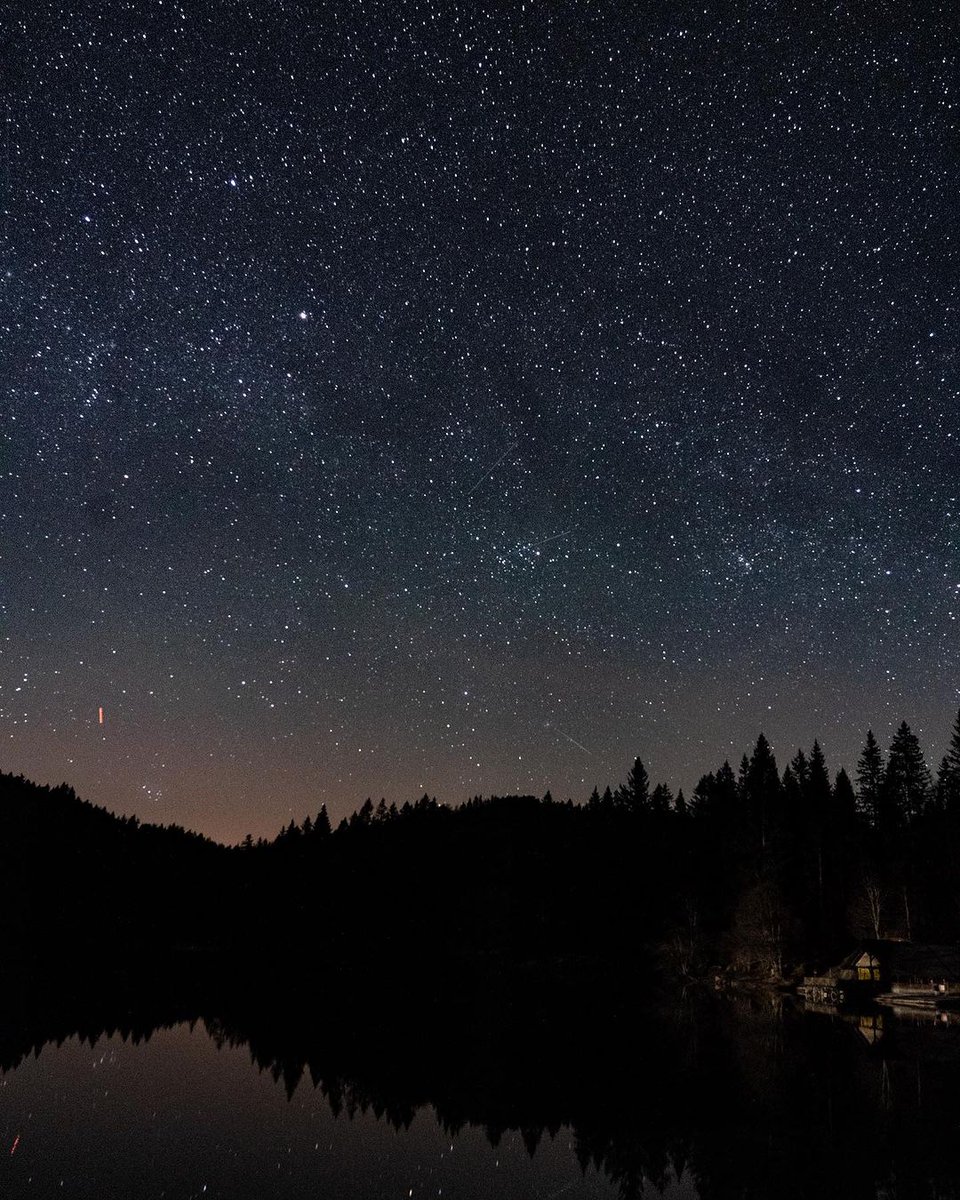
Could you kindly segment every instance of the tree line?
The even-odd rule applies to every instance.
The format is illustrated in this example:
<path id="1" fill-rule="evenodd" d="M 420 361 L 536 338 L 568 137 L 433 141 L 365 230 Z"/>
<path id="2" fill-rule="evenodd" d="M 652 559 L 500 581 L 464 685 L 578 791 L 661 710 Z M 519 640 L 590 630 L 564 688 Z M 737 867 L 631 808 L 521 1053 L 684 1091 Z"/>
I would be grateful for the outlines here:
<path id="1" fill-rule="evenodd" d="M 868 730 L 853 781 L 842 767 L 832 778 L 820 743 L 796 752 L 782 768 L 763 733 L 735 771 L 728 761 L 701 777 L 689 798 L 652 781 L 640 757 L 618 787 L 595 788 L 583 804 L 531 797 L 475 797 L 455 810 L 426 795 L 414 804 L 365 803 L 332 830 L 325 808 L 299 825 L 292 822 L 271 842 L 246 840 L 244 847 L 275 863 L 320 863 L 331 880 L 370 873 L 369 904 L 361 899 L 351 911 L 367 909 L 368 923 L 377 926 L 373 910 L 386 891 L 397 897 L 427 888 L 453 915 L 447 924 L 469 928 L 485 951 L 522 957 L 552 950 L 562 959 L 655 952 L 676 971 L 693 974 L 725 968 L 778 977 L 832 961 L 858 939 L 893 937 L 930 941 L 957 941 L 960 928 L 960 712 L 946 754 L 932 775 L 917 737 L 905 721 L 898 726 L 886 753 Z M 394 929 L 403 922 L 395 909 Z"/>
<path id="2" fill-rule="evenodd" d="M 277 964 L 320 975 L 335 970 L 363 979 L 386 973 L 413 986 L 426 979 L 460 989 L 482 974 L 504 977 L 532 971 L 560 986 L 587 975 L 619 985 L 659 964 L 674 974 L 701 975 L 728 969 L 776 978 L 831 963 L 861 937 L 900 937 L 946 943 L 960 938 L 960 713 L 935 777 L 910 726 L 902 722 L 885 752 L 868 731 L 853 781 L 842 768 L 832 778 L 818 741 L 781 767 L 763 734 L 735 771 L 729 762 L 702 776 L 688 798 L 652 781 L 639 757 L 618 787 L 597 788 L 581 803 L 530 796 L 475 797 L 455 808 L 427 795 L 399 806 L 369 799 L 333 829 L 325 807 L 275 836 L 226 847 L 176 827 L 151 826 L 84 803 L 68 787 L 40 788 L 19 777 L 0 775 L 0 936 L 15 959 L 56 956 L 95 942 L 122 956 L 166 949 L 249 962 L 254 970 Z"/>

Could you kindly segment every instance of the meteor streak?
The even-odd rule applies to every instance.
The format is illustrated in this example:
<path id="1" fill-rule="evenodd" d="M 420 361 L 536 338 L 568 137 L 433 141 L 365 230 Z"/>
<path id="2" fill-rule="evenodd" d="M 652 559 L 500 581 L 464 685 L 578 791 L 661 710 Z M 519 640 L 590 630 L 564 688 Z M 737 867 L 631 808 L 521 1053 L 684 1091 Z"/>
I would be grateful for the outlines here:
<path id="1" fill-rule="evenodd" d="M 565 733 L 561 730 L 557 728 L 557 732 L 569 742 L 582 750 L 587 754 L 592 756 L 592 752 L 585 746 L 574 738 Z"/>
<path id="2" fill-rule="evenodd" d="M 589 755 L 593 757 L 593 752 L 580 742 L 552 723 L 546 721 L 545 727 L 553 730 L 567 741 L 579 748 Z"/>
<path id="3" fill-rule="evenodd" d="M 465 497 L 471 496 L 484 481 L 492 475 L 497 466 L 504 460 L 511 451 L 515 449 L 519 443 L 512 443 L 501 455 L 481 478 L 465 493 Z"/>

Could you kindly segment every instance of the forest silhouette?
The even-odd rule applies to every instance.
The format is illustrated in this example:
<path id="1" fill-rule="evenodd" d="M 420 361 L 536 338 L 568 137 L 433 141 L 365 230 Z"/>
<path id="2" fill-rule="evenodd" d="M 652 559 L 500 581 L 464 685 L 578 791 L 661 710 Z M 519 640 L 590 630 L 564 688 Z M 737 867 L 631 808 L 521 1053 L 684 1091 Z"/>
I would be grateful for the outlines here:
<path id="1" fill-rule="evenodd" d="M 482 977 L 530 973 L 560 988 L 583 977 L 625 987 L 659 969 L 675 976 L 701 976 L 727 970 L 773 981 L 831 963 L 858 939 L 888 937 L 941 942 L 960 940 L 960 713 L 935 778 L 909 725 L 900 724 L 886 753 L 868 731 L 853 782 L 842 769 L 831 780 L 820 744 L 797 752 L 781 770 L 763 734 L 735 771 L 728 762 L 701 778 L 689 798 L 652 783 L 639 757 L 619 787 L 596 788 L 584 803 L 526 796 L 477 797 L 455 808 L 428 797 L 400 806 L 369 800 L 333 830 L 324 809 L 266 839 L 228 847 L 176 826 L 157 826 L 114 815 L 78 798 L 70 787 L 43 788 L 14 775 L 0 775 L 0 928 L 9 960 L 28 964 L 95 956 L 131 963 L 165 952 L 257 970 L 272 962 L 300 976 L 387 977 L 414 987 L 468 987 Z"/>

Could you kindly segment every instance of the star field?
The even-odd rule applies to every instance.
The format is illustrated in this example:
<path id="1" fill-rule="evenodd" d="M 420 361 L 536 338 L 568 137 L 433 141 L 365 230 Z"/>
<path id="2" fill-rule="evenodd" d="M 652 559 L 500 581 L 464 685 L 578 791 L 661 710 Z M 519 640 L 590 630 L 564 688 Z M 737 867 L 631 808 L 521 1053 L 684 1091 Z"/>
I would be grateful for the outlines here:
<path id="1" fill-rule="evenodd" d="M 365 798 L 528 790 L 585 798 L 642 755 L 653 777 L 686 787 L 765 731 L 782 757 L 820 736 L 833 766 L 853 764 L 868 724 L 882 737 L 904 716 L 939 757 L 960 697 L 960 414 L 957 365 L 957 18 L 946 4 L 869 10 L 744 3 L 729 6 L 332 4 L 124 4 L 25 6 L 14 23 L 4 135 L 3 439 L 0 466 L 2 768 L 69 782 L 90 800 L 230 838 L 269 832 L 325 802 L 337 818 Z"/>

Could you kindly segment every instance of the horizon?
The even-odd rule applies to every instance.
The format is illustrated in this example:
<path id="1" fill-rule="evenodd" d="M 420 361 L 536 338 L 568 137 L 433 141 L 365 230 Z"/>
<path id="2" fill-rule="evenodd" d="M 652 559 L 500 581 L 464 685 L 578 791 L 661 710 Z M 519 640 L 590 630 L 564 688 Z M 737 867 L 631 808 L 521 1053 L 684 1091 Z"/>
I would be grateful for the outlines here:
<path id="1" fill-rule="evenodd" d="M 815 740 L 820 743 L 832 784 L 840 770 L 845 770 L 851 782 L 856 788 L 856 763 L 862 750 L 866 728 L 856 753 L 849 762 L 838 762 L 820 738 L 813 738 L 788 750 L 778 751 L 777 743 L 762 728 L 753 739 L 738 752 L 725 754 L 690 774 L 690 782 L 677 784 L 659 774 L 644 753 L 631 756 L 620 773 L 597 779 L 579 792 L 566 791 L 550 785 L 514 789 L 491 787 L 455 796 L 425 786 L 406 794 L 392 794 L 382 791 L 369 791 L 339 804 L 323 799 L 298 811 L 291 805 L 279 823 L 224 833 L 178 818 L 161 816 L 155 803 L 151 809 L 118 806 L 81 787 L 75 779 L 46 777 L 0 765 L 0 771 L 23 776 L 30 781 L 51 788 L 64 784 L 73 788 L 79 799 L 104 808 L 118 817 L 135 817 L 142 823 L 165 825 L 177 824 L 227 846 L 239 844 L 248 834 L 257 839 L 271 840 L 292 820 L 298 825 L 307 817 L 312 818 L 325 806 L 333 828 L 359 810 L 368 799 L 377 804 L 381 799 L 400 808 L 406 803 L 414 803 L 425 794 L 450 808 L 456 808 L 477 796 L 483 799 L 496 797 L 531 796 L 542 798 L 549 792 L 555 801 L 586 804 L 595 786 L 601 794 L 608 785 L 613 791 L 624 782 L 636 758 L 640 758 L 649 774 L 651 791 L 659 783 L 667 784 L 674 799 L 682 789 L 688 803 L 698 781 L 705 775 L 715 772 L 727 761 L 736 774 L 742 757 L 751 755 L 759 735 L 767 738 L 781 775 L 799 749 L 808 755 Z M 909 726 L 918 738 L 930 773 L 934 776 L 943 753 L 933 753 L 925 743 L 923 731 L 907 720 Z M 886 733 L 875 724 L 870 727 L 885 757 L 894 731 L 902 721 L 894 720 Z M 941 749 L 945 754 L 950 733 L 944 737 Z"/>

